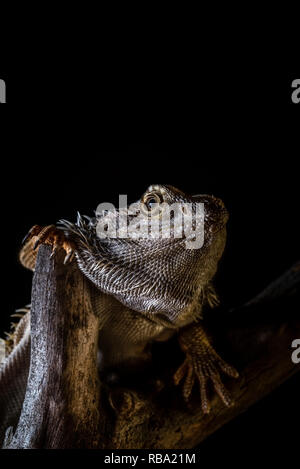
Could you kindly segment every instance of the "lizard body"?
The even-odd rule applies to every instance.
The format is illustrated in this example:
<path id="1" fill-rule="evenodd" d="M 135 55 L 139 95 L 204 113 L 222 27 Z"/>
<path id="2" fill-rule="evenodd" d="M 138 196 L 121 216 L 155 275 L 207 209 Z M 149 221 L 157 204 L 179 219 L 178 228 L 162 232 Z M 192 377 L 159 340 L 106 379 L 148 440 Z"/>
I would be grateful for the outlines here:
<path id="1" fill-rule="evenodd" d="M 228 214 L 221 200 L 209 195 L 190 196 L 171 186 L 155 185 L 149 187 L 140 199 L 130 207 L 130 219 L 134 221 L 137 216 L 143 214 L 147 216 L 159 207 L 158 217 L 162 216 L 164 207 L 177 203 L 194 207 L 196 203 L 204 204 L 204 245 L 195 249 L 187 249 L 186 242 L 193 240 L 194 232 L 178 238 L 174 237 L 179 215 L 172 213 L 171 222 L 171 237 L 164 239 L 152 237 L 140 238 L 99 238 L 97 231 L 99 220 L 120 224 L 123 208 L 90 218 L 78 216 L 77 222 L 73 223 L 63 220 L 56 227 L 52 225 L 45 228 L 33 227 L 20 254 L 20 261 L 24 266 L 33 270 L 38 246 L 43 243 L 51 244 L 55 249 L 60 245 L 66 250 L 68 261 L 74 257 L 80 270 L 95 286 L 92 300 L 95 310 L 101 319 L 99 335 L 99 362 L 100 370 L 136 368 L 151 360 L 150 346 L 153 341 L 164 341 L 177 334 L 186 359 L 174 375 L 175 385 L 184 380 L 183 393 L 185 400 L 189 399 L 195 380 L 199 381 L 203 412 L 209 412 L 209 404 L 207 396 L 207 382 L 212 381 L 214 387 L 226 405 L 231 405 L 231 399 L 220 378 L 220 371 L 237 378 L 238 373 L 215 352 L 201 323 L 203 308 L 214 305 L 216 297 L 212 282 L 225 246 Z M 6 371 L 5 362 L 0 371 L 0 392 Z"/>

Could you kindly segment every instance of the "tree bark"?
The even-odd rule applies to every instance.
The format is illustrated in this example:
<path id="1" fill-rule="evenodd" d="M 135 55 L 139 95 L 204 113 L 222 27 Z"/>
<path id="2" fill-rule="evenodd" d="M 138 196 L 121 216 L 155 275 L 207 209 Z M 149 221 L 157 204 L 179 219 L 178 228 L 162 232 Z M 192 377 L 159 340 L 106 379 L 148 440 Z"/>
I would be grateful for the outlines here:
<path id="1" fill-rule="evenodd" d="M 54 258 L 50 259 L 51 249 L 43 245 L 39 250 L 32 289 L 31 326 L 31 362 L 24 403 L 16 432 L 9 446 L 11 448 L 70 448 L 74 447 L 93 448 L 100 446 L 100 387 L 97 370 L 97 347 L 99 320 L 93 313 L 90 301 L 89 288 L 86 280 L 79 272 L 74 263 L 67 267 L 63 265 L 64 251 L 60 251 Z"/>
<path id="2" fill-rule="evenodd" d="M 131 448 L 186 449 L 194 447 L 216 430 L 273 390 L 300 369 L 300 365 L 292 362 L 292 341 L 300 337 L 299 299 L 300 263 L 296 265 L 248 304 L 235 310 L 218 310 L 212 313 L 207 321 L 218 352 L 238 369 L 241 378 L 234 380 L 228 379 L 225 383 L 235 401 L 235 406 L 227 408 L 212 391 L 211 395 L 211 412 L 208 416 L 202 413 L 198 389 L 194 389 L 191 403 L 186 406 L 181 396 L 181 389 L 173 386 L 171 376 L 182 359 L 174 340 L 158 346 L 158 357 L 167 357 L 166 368 L 162 365 L 153 377 L 152 386 L 115 386 L 111 388 L 99 382 L 97 367 L 97 352 L 99 320 L 94 314 L 91 304 L 92 285 L 81 275 L 74 262 L 71 266 L 64 266 L 62 251 L 50 260 L 50 247 L 42 246 L 39 251 L 32 289 L 31 335 L 31 362 L 27 389 L 21 415 L 17 429 L 8 447 L 13 448 Z"/>

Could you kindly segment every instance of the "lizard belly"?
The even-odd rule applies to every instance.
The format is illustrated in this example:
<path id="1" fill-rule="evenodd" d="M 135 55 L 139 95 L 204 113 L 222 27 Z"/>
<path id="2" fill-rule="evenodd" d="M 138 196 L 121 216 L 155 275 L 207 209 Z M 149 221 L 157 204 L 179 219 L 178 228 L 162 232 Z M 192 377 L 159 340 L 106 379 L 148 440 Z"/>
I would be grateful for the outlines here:
<path id="1" fill-rule="evenodd" d="M 99 371 L 104 372 L 111 370 L 117 371 L 121 370 L 122 374 L 130 373 L 133 371 L 142 369 L 151 359 L 150 346 L 152 341 L 164 341 L 169 339 L 174 333 L 174 329 L 169 329 L 162 324 L 158 324 L 144 316 L 140 313 L 128 308 L 113 297 L 103 293 L 92 287 L 91 293 L 92 305 L 95 312 L 100 318 L 100 326 L 98 348 L 99 352 L 98 355 Z"/>
<path id="2" fill-rule="evenodd" d="M 99 333 L 99 365 L 100 371 L 113 367 L 139 368 L 141 365 L 150 360 L 150 350 L 149 346 L 152 341 L 161 336 L 164 331 L 163 326 L 154 323 L 142 317 L 140 314 L 121 306 L 118 310 L 113 309 L 109 313 L 109 317 L 105 322 Z M 119 320 L 122 316 L 122 321 Z"/>

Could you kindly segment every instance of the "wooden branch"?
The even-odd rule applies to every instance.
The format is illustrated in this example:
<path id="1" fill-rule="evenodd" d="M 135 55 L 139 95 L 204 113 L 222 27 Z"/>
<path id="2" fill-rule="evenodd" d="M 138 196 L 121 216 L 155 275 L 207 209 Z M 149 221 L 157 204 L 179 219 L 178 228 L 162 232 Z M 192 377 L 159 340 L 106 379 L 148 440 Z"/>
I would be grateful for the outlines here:
<path id="1" fill-rule="evenodd" d="M 229 312 L 219 310 L 207 321 L 215 341 L 215 345 L 220 354 L 239 369 L 241 375 L 238 380 L 227 380 L 226 385 L 235 399 L 235 406 L 227 409 L 216 395 L 212 393 L 212 412 L 208 415 L 202 415 L 198 389 L 194 389 L 192 401 L 188 406 L 183 403 L 180 389 L 173 387 L 171 376 L 183 358 L 174 339 L 165 344 L 158 344 L 156 350 L 160 365 L 152 377 L 151 386 L 147 385 L 108 388 L 99 382 L 97 371 L 97 349 L 99 320 L 93 313 L 90 296 L 93 288 L 78 271 L 75 265 L 63 267 L 61 251 L 54 259 L 50 259 L 50 249 L 43 245 L 39 251 L 32 292 L 32 321 L 31 328 L 32 340 L 31 363 L 27 390 L 19 423 L 9 448 L 136 448 L 183 449 L 192 448 L 220 427 L 266 395 L 300 369 L 291 359 L 293 339 L 300 337 L 299 298 L 300 272 L 299 263 L 295 266 L 264 294 L 251 304 Z"/>
<path id="2" fill-rule="evenodd" d="M 63 265 L 64 251 L 60 251 L 54 258 L 50 259 L 50 247 L 44 246 L 39 250 L 35 274 L 33 280 L 31 318 L 31 362 L 25 400 L 16 432 L 9 446 L 11 448 L 66 448 L 75 447 L 92 448 L 100 446 L 100 421 L 99 404 L 100 388 L 97 369 L 97 347 L 99 320 L 92 312 L 87 282 L 74 265 L 67 267 Z"/>

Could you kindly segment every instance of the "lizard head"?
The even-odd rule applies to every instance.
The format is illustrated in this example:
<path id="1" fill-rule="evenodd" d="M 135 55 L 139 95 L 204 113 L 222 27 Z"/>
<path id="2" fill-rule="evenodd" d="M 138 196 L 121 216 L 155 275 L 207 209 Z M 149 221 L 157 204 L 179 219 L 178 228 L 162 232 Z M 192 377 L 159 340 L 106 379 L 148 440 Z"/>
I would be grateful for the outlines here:
<path id="1" fill-rule="evenodd" d="M 127 207 L 96 213 L 96 219 L 86 224 L 80 216 L 76 226 L 64 221 L 64 229 L 77 236 L 77 259 L 79 267 L 90 280 L 101 290 L 116 297 L 123 304 L 136 311 L 140 312 L 157 321 L 165 321 L 170 324 L 176 325 L 186 310 L 200 298 L 217 270 L 217 265 L 225 246 L 228 213 L 222 201 L 214 196 L 206 195 L 188 195 L 169 185 L 151 185 L 139 200 Z"/>

